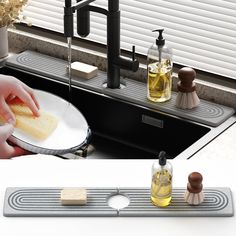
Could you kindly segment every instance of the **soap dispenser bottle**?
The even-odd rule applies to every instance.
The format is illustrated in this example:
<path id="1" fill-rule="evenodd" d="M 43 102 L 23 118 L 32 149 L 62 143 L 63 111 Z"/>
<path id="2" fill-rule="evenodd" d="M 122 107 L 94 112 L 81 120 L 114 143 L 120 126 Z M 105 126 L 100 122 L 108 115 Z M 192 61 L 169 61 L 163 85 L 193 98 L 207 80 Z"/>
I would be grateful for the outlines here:
<path id="1" fill-rule="evenodd" d="M 165 102 L 171 98 L 172 78 L 172 71 L 173 67 L 172 56 L 172 48 L 165 46 L 165 40 L 162 36 L 164 29 L 159 29 L 157 30 L 153 30 L 153 32 L 159 32 L 159 35 L 154 44 L 149 48 L 147 58 L 147 71 L 148 75 L 147 82 L 147 95 L 148 99 L 154 102 Z"/>
<path id="2" fill-rule="evenodd" d="M 172 166 L 166 159 L 166 153 L 162 150 L 159 154 L 159 161 L 154 162 L 154 163 L 152 167 L 152 173 L 151 194 L 151 200 L 154 205 L 160 207 L 164 207 L 169 205 L 171 201 L 172 193 L 172 181 L 173 171 Z"/>

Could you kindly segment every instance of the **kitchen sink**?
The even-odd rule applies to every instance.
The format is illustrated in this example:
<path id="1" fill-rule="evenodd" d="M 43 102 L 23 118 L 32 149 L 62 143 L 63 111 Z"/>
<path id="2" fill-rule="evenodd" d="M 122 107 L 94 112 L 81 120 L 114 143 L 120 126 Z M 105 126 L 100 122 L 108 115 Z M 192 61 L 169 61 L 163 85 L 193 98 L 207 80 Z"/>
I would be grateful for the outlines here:
<path id="1" fill-rule="evenodd" d="M 89 146 L 93 147 L 91 153 L 87 151 L 88 147 L 84 147 L 83 151 L 79 150 L 78 155 L 89 159 L 98 158 L 107 158 L 112 159 L 116 158 L 123 159 L 152 159 L 156 157 L 161 150 L 166 151 L 168 158 L 183 158 L 187 159 L 211 141 L 231 125 L 235 122 L 235 118 L 230 118 L 222 124 L 217 127 L 212 127 L 182 118 L 163 112 L 108 95 L 73 85 L 71 97 L 72 102 L 82 113 L 86 119 L 92 132 L 92 136 Z M 68 84 L 62 81 L 30 72 L 27 72 L 22 69 L 9 67 L 5 66 L 0 69 L 0 73 L 13 75 L 33 88 L 43 90 L 57 95 L 68 100 Z M 76 154 L 68 154 L 63 158 L 75 158 Z"/>

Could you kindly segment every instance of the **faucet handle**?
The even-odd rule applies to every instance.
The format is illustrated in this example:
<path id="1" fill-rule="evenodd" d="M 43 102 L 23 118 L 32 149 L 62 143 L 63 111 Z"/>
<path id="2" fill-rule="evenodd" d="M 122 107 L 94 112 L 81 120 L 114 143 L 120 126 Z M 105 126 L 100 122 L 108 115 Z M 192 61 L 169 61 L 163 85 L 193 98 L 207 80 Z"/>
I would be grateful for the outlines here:
<path id="1" fill-rule="evenodd" d="M 135 72 L 138 70 L 139 66 L 139 62 L 136 58 L 135 60 L 135 47 L 133 44 L 132 49 L 132 71 Z"/>
<path id="2" fill-rule="evenodd" d="M 133 45 L 132 48 L 132 59 L 134 62 L 135 58 L 135 45 Z"/>
<path id="3" fill-rule="evenodd" d="M 132 49 L 132 59 L 126 57 L 118 56 L 114 61 L 116 66 L 123 69 L 130 70 L 134 72 L 136 72 L 138 70 L 139 66 L 139 62 L 136 58 L 135 60 L 135 46 L 133 46 Z"/>

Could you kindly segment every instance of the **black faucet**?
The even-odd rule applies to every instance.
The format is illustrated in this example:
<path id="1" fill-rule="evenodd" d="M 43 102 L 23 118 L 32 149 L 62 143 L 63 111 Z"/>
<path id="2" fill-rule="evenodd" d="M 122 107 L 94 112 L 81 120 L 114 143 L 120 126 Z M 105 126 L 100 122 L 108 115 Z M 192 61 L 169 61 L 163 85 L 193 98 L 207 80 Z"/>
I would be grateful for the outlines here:
<path id="1" fill-rule="evenodd" d="M 132 59 L 125 58 L 120 55 L 120 19 L 119 0 L 108 0 L 108 10 L 98 7 L 90 5 L 88 4 L 96 0 L 77 0 L 77 2 L 73 7 L 71 4 L 71 0 L 65 0 L 64 15 L 64 33 L 66 37 L 73 37 L 73 13 L 77 12 L 77 30 L 78 34 L 82 37 L 86 37 L 90 32 L 90 13 L 91 11 L 103 14 L 107 16 L 107 88 L 120 88 L 120 68 L 136 72 L 139 67 L 139 63 L 137 59 L 135 59 L 135 48 L 133 45 L 132 54 Z"/>

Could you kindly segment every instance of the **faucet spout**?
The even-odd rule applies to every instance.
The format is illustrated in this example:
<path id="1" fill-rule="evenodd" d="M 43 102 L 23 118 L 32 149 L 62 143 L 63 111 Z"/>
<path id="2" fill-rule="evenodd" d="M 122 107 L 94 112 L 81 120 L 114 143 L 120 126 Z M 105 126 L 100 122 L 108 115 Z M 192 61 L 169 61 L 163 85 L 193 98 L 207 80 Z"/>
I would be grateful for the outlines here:
<path id="1" fill-rule="evenodd" d="M 74 34 L 73 29 L 73 13 L 75 13 L 75 11 L 87 5 L 96 0 L 77 0 L 77 2 L 76 4 L 72 6 L 72 1 L 70 0 L 65 0 L 64 15 L 64 35 L 67 37 L 73 37 Z"/>
<path id="2" fill-rule="evenodd" d="M 134 46 L 133 49 L 133 56 L 132 60 L 122 57 L 120 51 L 120 19 L 119 0 L 108 0 L 108 10 L 99 7 L 88 5 L 91 2 L 96 0 L 77 0 L 77 4 L 71 8 L 71 0 L 66 1 L 65 7 L 64 24 L 65 36 L 69 37 L 73 36 L 73 14 L 77 9 L 77 32 L 81 37 L 85 37 L 89 34 L 90 30 L 90 16 L 89 12 L 91 11 L 107 15 L 107 87 L 113 89 L 120 88 L 120 68 L 130 70 L 134 72 L 138 70 L 139 66 L 139 62 L 135 58 Z M 71 34 L 72 36 L 67 36 Z"/>

